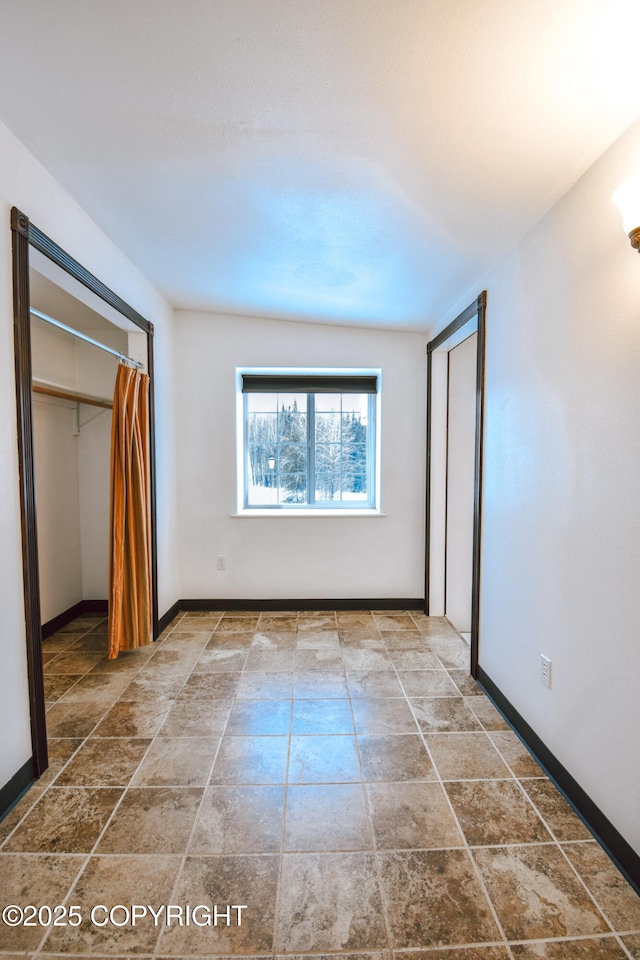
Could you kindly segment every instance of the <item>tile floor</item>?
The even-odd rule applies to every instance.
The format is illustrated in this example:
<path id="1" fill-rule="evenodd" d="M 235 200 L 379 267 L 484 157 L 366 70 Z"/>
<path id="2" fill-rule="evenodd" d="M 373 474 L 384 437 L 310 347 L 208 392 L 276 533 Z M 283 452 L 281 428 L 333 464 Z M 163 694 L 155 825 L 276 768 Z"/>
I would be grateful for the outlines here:
<path id="1" fill-rule="evenodd" d="M 156 645 L 106 661 L 106 622 L 82 617 L 44 643 L 51 767 L 0 824 L 0 888 L 3 904 L 68 905 L 66 926 L 0 926 L 0 953 L 6 956 L 202 957 L 336 955 L 354 960 L 535 960 L 596 960 L 640 958 L 640 901 L 468 674 L 468 648 L 445 620 L 403 611 L 341 613 L 185 614 L 176 619 Z M 152 906 L 158 917 L 131 914 L 131 905 Z M 183 909 L 169 917 L 157 911 L 167 903 Z M 216 904 L 219 923 L 206 925 Z"/>

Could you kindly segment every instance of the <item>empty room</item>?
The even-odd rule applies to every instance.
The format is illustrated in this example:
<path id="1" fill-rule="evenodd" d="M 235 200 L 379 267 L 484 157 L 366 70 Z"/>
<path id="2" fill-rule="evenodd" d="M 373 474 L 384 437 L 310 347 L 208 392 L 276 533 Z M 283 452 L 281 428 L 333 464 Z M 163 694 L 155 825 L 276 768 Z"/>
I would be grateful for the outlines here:
<path id="1" fill-rule="evenodd" d="M 229 0 L 0 0 L 0 481 L 0 958 L 343 958 L 357 960 L 640 960 L 640 256 L 640 97 L 636 63 L 640 10 L 632 0 Z"/>

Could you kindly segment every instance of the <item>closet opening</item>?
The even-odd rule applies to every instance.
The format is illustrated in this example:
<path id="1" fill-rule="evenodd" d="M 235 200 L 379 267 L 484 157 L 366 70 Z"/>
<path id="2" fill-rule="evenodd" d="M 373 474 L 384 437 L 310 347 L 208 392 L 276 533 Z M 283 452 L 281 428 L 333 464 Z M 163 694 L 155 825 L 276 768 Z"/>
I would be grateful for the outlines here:
<path id="1" fill-rule="evenodd" d="M 427 345 L 428 374 L 426 504 L 425 613 L 434 616 L 446 616 L 470 644 L 470 674 L 476 678 L 478 669 L 479 637 L 484 382 L 484 360 L 486 292 L 485 291 Z"/>
<path id="2" fill-rule="evenodd" d="M 113 396 L 118 370 L 123 364 L 149 375 L 148 413 L 150 494 L 150 587 L 152 639 L 158 635 L 153 426 L 153 326 L 41 232 L 14 208 L 12 215 L 14 282 L 14 319 L 27 650 L 34 778 L 40 777 L 48 765 L 41 641 L 82 613 L 107 617 L 111 531 L 110 516 L 110 466 Z"/>

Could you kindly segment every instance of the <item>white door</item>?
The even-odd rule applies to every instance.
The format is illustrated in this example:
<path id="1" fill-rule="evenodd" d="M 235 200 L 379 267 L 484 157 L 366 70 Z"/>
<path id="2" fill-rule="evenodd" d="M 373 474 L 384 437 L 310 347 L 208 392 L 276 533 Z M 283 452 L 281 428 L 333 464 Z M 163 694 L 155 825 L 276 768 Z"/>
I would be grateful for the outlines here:
<path id="1" fill-rule="evenodd" d="M 447 454 L 445 593 L 445 614 L 460 633 L 470 633 L 471 629 L 475 455 L 477 332 L 450 350 L 448 356 Z"/>

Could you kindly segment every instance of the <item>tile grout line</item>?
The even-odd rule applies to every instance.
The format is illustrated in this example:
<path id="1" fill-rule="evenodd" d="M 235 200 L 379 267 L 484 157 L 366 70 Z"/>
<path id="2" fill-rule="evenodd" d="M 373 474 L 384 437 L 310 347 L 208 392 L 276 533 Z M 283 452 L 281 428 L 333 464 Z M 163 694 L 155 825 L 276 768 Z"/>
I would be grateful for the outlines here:
<path id="1" fill-rule="evenodd" d="M 121 805 L 131 785 L 131 781 L 138 771 L 141 765 L 148 754 L 160 730 L 149 739 L 149 744 L 143 755 L 132 774 L 127 784 L 123 786 L 121 796 L 111 812 L 104 826 L 98 835 L 91 850 L 85 855 L 85 859 L 70 887 L 64 899 L 65 905 L 72 895 L 79 881 L 86 870 L 92 856 L 128 856 L 121 853 L 101 855 L 97 853 L 97 848 Z M 91 735 L 118 702 L 142 702 L 140 701 L 122 701 L 118 698 L 109 707 L 86 736 L 76 752 L 80 750 L 91 737 Z M 51 927 L 46 932 L 38 950 L 42 950 L 51 933 Z M 99 785 L 94 789 L 118 789 L 118 786 Z M 147 661 L 144 662 L 136 675 L 143 671 Z M 172 634 L 172 628 L 163 640 L 162 644 Z M 126 739 L 124 738 L 103 738 L 107 739 Z M 151 660 L 157 651 L 148 658 Z M 185 684 L 187 679 L 188 673 L 185 677 Z M 55 781 L 62 770 L 56 776 Z"/>
<path id="2" fill-rule="evenodd" d="M 486 884 L 473 855 L 465 834 L 461 826 L 450 798 L 447 792 L 438 767 L 429 749 L 424 732 L 416 716 L 411 700 L 407 698 L 412 713 L 437 776 L 437 781 L 455 822 L 462 840 L 464 849 L 488 905 L 495 924 L 509 957 L 514 960 L 505 932 L 492 899 L 489 894 Z M 446 668 L 443 662 L 444 670 Z"/>
<path id="3" fill-rule="evenodd" d="M 188 836 L 186 840 L 184 851 L 180 856 L 180 861 L 174 882 L 171 888 L 170 900 L 172 904 L 176 899 L 175 895 L 179 887 L 189 853 L 189 849 L 199 816 L 202 809 L 206 793 L 220 749 L 224 732 L 229 722 L 231 711 L 231 706 L 222 731 L 218 739 L 218 744 L 213 756 L 209 770 Z M 167 929 L 166 915 L 160 927 L 158 934 L 155 940 L 151 956 L 155 958 L 158 954 L 162 939 Z M 191 669 L 185 676 L 184 682 L 180 690 L 181 692 L 187 684 L 189 679 L 192 675 L 199 658 L 194 663 Z M 207 643 L 209 643 L 214 632 L 214 628 Z M 156 737 L 160 735 L 161 727 L 157 732 Z M 219 622 L 224 614 L 221 614 Z M 203 650 L 208 648 L 204 646 Z"/>
<path id="4" fill-rule="evenodd" d="M 394 942 L 386 897 L 383 884 L 380 858 L 379 858 L 367 783 L 365 777 L 356 718 L 346 668 L 345 670 L 345 681 L 349 698 L 349 705 L 351 713 L 354 732 L 354 738 L 360 770 L 361 782 L 371 844 L 372 856 L 380 899 L 388 950 L 394 950 Z M 374 626 L 382 640 L 380 632 L 374 617 Z"/>

